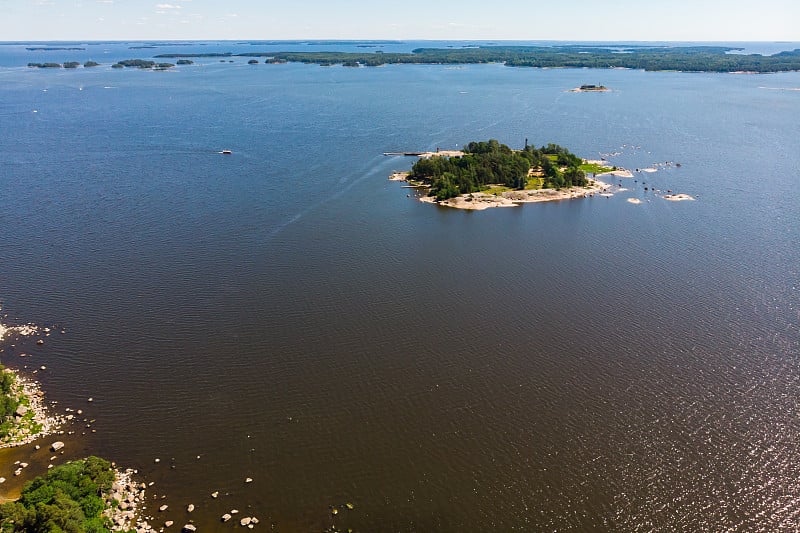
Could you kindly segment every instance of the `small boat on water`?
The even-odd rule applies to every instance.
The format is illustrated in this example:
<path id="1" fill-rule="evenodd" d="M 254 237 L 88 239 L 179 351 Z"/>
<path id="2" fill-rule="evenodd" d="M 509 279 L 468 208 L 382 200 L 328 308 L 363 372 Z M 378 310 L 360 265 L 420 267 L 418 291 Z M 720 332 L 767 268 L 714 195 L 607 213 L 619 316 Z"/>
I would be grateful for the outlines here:
<path id="1" fill-rule="evenodd" d="M 226 155 L 230 155 L 232 154 L 232 150 L 226 149 L 224 150 L 223 150 L 219 153 Z"/>

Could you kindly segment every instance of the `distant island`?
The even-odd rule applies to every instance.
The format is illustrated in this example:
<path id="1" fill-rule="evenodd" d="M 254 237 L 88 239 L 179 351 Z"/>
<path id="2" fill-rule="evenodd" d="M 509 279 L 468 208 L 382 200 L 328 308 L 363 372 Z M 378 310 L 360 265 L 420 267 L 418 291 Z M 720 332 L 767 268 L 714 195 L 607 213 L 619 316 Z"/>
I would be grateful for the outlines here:
<path id="1" fill-rule="evenodd" d="M 28 63 L 27 67 L 34 68 L 59 68 L 74 69 L 79 67 L 81 63 L 73 61 L 62 63 L 49 62 L 45 63 Z M 92 61 L 88 61 L 82 65 L 86 68 L 96 67 L 100 65 L 99 63 Z"/>
<path id="2" fill-rule="evenodd" d="M 240 57 L 265 57 L 269 63 L 298 62 L 322 65 L 377 66 L 389 64 L 466 64 L 501 63 L 507 66 L 547 68 L 590 68 L 607 69 L 620 68 L 653 71 L 720 72 L 745 72 L 760 73 L 794 71 L 800 70 L 800 49 L 782 52 L 772 55 L 740 54 L 741 48 L 722 46 L 594 46 L 576 45 L 554 46 L 487 46 L 456 48 L 418 48 L 409 53 L 388 53 L 380 50 L 359 52 L 254 52 L 235 54 Z M 221 53 L 179 54 L 160 54 L 156 58 L 222 58 L 235 57 L 231 52 Z"/>
<path id="3" fill-rule="evenodd" d="M 120 61 L 111 65 L 112 68 L 119 69 L 127 67 L 148 70 L 166 70 L 175 67 L 175 64 L 166 62 L 158 63 L 150 60 L 136 59 L 129 59 Z M 76 61 L 70 61 L 62 64 L 53 62 L 40 63 L 32 62 L 26 65 L 31 68 L 56 68 L 75 69 L 79 67 L 80 63 Z M 94 61 L 88 61 L 83 64 L 84 68 L 90 68 L 100 66 L 100 64 Z M 194 63 L 190 60 L 182 60 L 177 62 L 180 65 L 186 65 Z"/>
<path id="4" fill-rule="evenodd" d="M 595 179 L 596 174 L 616 173 L 618 169 L 600 161 L 586 161 L 573 154 L 567 149 L 556 144 L 536 148 L 527 144 L 520 150 L 514 150 L 496 140 L 467 143 L 462 151 L 407 153 L 402 155 L 416 155 L 420 157 L 409 172 L 397 172 L 389 176 L 391 180 L 409 182 L 408 187 L 427 190 L 421 201 L 464 209 L 480 209 L 513 206 L 525 203 L 557 200 L 591 196 L 605 191 L 610 185 Z M 627 171 L 619 171 L 621 175 Z"/>
<path id="5" fill-rule="evenodd" d="M 87 49 L 80 47 L 27 47 L 26 50 L 31 51 L 83 51 Z"/>

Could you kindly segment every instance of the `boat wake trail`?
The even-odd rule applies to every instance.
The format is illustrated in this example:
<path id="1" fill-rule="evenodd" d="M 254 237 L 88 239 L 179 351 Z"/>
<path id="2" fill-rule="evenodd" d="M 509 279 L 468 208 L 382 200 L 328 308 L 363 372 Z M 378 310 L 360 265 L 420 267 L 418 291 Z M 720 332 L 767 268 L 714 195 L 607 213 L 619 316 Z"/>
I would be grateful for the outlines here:
<path id="1" fill-rule="evenodd" d="M 353 179 L 348 181 L 347 176 L 343 176 L 338 182 L 339 187 L 336 192 L 309 205 L 305 208 L 294 214 L 284 221 L 271 228 L 265 235 L 265 241 L 269 241 L 277 236 L 286 228 L 302 219 L 309 214 L 326 204 L 339 198 L 350 190 L 356 185 L 367 179 L 376 178 L 382 175 L 388 175 L 391 160 L 387 161 L 382 155 L 378 155 L 367 161 L 366 168 L 362 173 Z"/>

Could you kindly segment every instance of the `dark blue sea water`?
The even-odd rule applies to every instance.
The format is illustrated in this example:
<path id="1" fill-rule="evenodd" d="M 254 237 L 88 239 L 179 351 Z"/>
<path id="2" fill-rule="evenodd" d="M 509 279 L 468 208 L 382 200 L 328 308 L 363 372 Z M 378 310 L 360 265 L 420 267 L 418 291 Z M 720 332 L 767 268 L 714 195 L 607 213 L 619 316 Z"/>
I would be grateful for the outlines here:
<path id="1" fill-rule="evenodd" d="M 235 507 L 282 531 L 319 531 L 330 526 L 359 531 L 718 530 L 793 530 L 800 521 L 800 433 L 797 392 L 800 381 L 800 74 L 746 75 L 519 69 L 490 65 L 359 68 L 225 63 L 210 59 L 169 72 L 98 69 L 40 70 L 20 67 L 52 56 L 0 46 L 0 298 L 7 323 L 32 322 L 55 329 L 44 346 L 5 346 L 0 362 L 16 368 L 46 366 L 37 376 L 56 408 L 83 408 L 96 434 L 77 423 L 64 438 L 70 449 L 103 455 L 155 482 L 154 523 L 193 520 L 205 530 L 219 530 L 218 517 Z M 559 143 L 587 159 L 605 155 L 616 165 L 640 169 L 671 161 L 682 164 L 626 179 L 616 195 L 469 213 L 421 203 L 386 176 L 413 163 L 407 158 L 382 156 L 385 151 L 449 148 L 491 137 L 511 145 Z M 118 59 L 150 55 L 113 43 L 86 46 Z M 643 187 L 692 194 L 694 202 L 669 202 Z M 603 83 L 610 93 L 569 93 L 582 83 Z M 101 56 L 77 52 L 53 60 L 84 60 Z M 230 43 L 206 43 L 203 49 L 236 51 Z M 14 467 L 4 454 L 0 475 L 9 478 Z M 385 48 L 414 49 L 418 43 L 382 43 Z M 158 514 L 162 494 L 172 511 Z M 189 502 L 199 508 L 190 517 L 182 511 Z"/>

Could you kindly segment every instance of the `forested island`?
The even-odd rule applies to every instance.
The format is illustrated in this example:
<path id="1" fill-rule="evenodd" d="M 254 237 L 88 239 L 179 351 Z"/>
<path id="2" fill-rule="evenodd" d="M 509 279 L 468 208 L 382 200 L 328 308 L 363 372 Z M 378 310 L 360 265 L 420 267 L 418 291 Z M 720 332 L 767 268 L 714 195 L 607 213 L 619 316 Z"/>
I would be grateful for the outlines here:
<path id="1" fill-rule="evenodd" d="M 175 64 L 166 62 L 158 63 L 150 60 L 136 59 L 129 59 L 120 61 L 111 65 L 112 68 L 119 69 L 127 67 L 145 70 L 166 70 L 175 67 Z M 53 62 L 39 63 L 33 61 L 26 65 L 31 68 L 56 68 L 75 69 L 79 67 L 80 63 L 76 61 L 69 61 L 62 64 Z M 100 63 L 93 61 L 88 61 L 83 64 L 84 68 L 90 68 L 100 66 Z M 182 60 L 177 62 L 180 65 L 187 65 L 194 63 L 190 60 Z"/>
<path id="2" fill-rule="evenodd" d="M 583 161 L 563 147 L 553 144 L 538 149 L 526 145 L 524 149 L 516 151 L 492 138 L 487 142 L 471 142 L 464 147 L 462 157 L 446 157 L 438 156 L 422 158 L 413 165 L 409 179 L 424 182 L 430 185 L 430 195 L 442 200 L 487 189 L 491 185 L 499 185 L 518 190 L 526 189 L 530 182 L 531 188 L 539 189 L 543 188 L 560 189 L 564 187 L 583 186 L 588 184 L 585 173 L 580 167 Z"/>
<path id="3" fill-rule="evenodd" d="M 123 68 L 125 67 L 142 69 L 147 70 L 151 69 L 156 70 L 164 70 L 175 67 L 175 65 L 171 63 L 158 63 L 149 60 L 135 59 L 126 60 L 120 61 L 112 65 L 112 68 Z"/>
<path id="4" fill-rule="evenodd" d="M 738 52 L 741 48 L 718 46 L 592 46 L 575 45 L 555 46 L 491 46 L 487 45 L 460 49 L 418 48 L 409 53 L 385 53 L 381 51 L 349 52 L 253 52 L 234 54 L 240 57 L 265 57 L 270 62 L 298 62 L 325 65 L 342 64 L 364 66 L 378 66 L 388 64 L 464 64 L 497 63 L 518 67 L 559 68 L 623 68 L 654 71 L 733 72 L 755 72 L 762 73 L 800 70 L 800 49 L 769 55 L 731 53 Z M 209 53 L 205 54 L 160 54 L 155 58 L 169 58 L 234 57 L 233 53 Z"/>
<path id="5" fill-rule="evenodd" d="M 521 203 L 581 197 L 602 191 L 607 185 L 586 176 L 612 172 L 617 169 L 600 162 L 585 161 L 565 148 L 553 143 L 537 148 L 526 144 L 522 150 L 514 150 L 496 140 L 469 142 L 461 152 L 449 152 L 442 154 L 435 152 L 418 154 L 420 158 L 408 173 L 395 173 L 391 179 L 408 181 L 411 187 L 428 189 L 423 200 L 466 209 L 480 209 L 493 206 L 509 206 Z"/>

